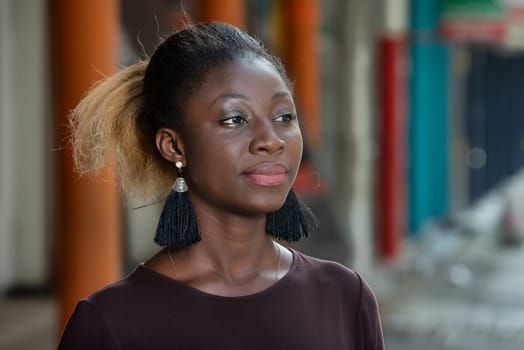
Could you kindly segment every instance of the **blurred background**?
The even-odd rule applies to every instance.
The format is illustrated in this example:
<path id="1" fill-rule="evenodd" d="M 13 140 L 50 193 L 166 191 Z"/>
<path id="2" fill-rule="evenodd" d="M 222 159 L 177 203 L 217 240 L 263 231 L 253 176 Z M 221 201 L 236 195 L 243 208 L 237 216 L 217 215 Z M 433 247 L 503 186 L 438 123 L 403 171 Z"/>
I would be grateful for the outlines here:
<path id="1" fill-rule="evenodd" d="M 92 84 L 105 76 L 152 53 L 161 39 L 183 24 L 186 12 L 194 22 L 217 20 L 232 23 L 252 33 L 283 60 L 295 85 L 295 94 L 306 142 L 306 152 L 295 186 L 320 219 L 320 227 L 297 247 L 312 255 L 336 260 L 361 272 L 375 289 L 381 309 L 387 349 L 523 349 L 524 345 L 524 175 L 521 169 L 524 164 L 524 0 L 74 0 L 0 0 L 0 349 L 53 349 L 76 301 L 129 272 L 159 249 L 151 241 L 161 207 L 126 200 L 120 193 L 110 167 L 93 177 L 79 177 L 72 169 L 70 147 L 67 140 L 67 115 Z"/>

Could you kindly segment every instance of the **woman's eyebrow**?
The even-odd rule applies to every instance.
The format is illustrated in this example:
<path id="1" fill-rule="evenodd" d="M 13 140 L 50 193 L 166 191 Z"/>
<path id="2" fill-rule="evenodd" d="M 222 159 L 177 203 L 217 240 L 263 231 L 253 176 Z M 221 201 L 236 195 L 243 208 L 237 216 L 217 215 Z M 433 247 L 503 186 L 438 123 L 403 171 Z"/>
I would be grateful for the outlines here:
<path id="1" fill-rule="evenodd" d="M 276 99 L 286 97 L 290 97 L 291 99 L 291 94 L 289 92 L 285 91 L 280 91 L 282 92 L 278 92 L 274 94 L 272 98 L 273 100 Z"/>
<path id="2" fill-rule="evenodd" d="M 212 101 L 210 105 L 212 105 L 221 100 L 230 98 L 235 99 L 239 99 L 248 100 L 250 99 L 246 96 L 238 93 L 226 93 L 218 96 Z"/>
<path id="3" fill-rule="evenodd" d="M 232 99 L 236 99 L 249 100 L 249 97 L 245 95 L 238 93 L 226 93 L 218 96 L 209 104 L 212 105 L 216 103 L 221 100 L 230 98 Z M 291 99 L 291 95 L 289 92 L 285 91 L 280 91 L 282 92 L 276 92 L 272 97 L 273 100 L 286 97 L 290 97 Z"/>

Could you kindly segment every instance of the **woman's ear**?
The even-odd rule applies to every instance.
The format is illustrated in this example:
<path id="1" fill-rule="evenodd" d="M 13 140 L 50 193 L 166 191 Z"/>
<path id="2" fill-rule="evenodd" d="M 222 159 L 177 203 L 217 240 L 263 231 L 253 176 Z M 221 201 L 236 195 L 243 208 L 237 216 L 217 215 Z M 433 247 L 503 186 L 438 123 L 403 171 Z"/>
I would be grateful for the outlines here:
<path id="1" fill-rule="evenodd" d="M 176 162 L 177 160 L 181 160 L 185 164 L 185 159 L 184 148 L 181 140 L 178 133 L 172 129 L 168 128 L 160 128 L 156 134 L 156 146 L 163 158 L 167 160 L 172 163 Z"/>

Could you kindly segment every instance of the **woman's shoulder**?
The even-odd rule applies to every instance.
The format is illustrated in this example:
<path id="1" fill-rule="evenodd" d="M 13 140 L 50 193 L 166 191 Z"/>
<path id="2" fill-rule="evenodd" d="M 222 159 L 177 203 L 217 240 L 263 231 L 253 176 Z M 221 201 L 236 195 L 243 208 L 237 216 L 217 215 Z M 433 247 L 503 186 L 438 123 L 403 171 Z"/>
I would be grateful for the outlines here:
<path id="1" fill-rule="evenodd" d="M 114 305 L 120 305 L 131 302 L 136 302 L 143 298 L 150 298 L 152 294 L 162 290 L 161 288 L 158 288 L 159 278 L 155 276 L 156 273 L 140 264 L 134 271 L 119 280 L 108 285 L 95 292 L 84 299 L 83 300 L 97 307 L 102 307 Z"/>
<path id="2" fill-rule="evenodd" d="M 310 256 L 292 249 L 295 261 L 291 268 L 294 269 L 293 273 L 300 282 L 308 287 L 318 287 L 323 289 L 327 289 L 337 290 L 342 293 L 349 296 L 354 300 L 360 301 L 363 299 L 375 299 L 374 293 L 364 277 L 353 269 L 335 261 L 322 259 Z"/>
<path id="3" fill-rule="evenodd" d="M 314 294 L 328 295 L 333 302 L 342 301 L 350 304 L 353 309 L 368 312 L 377 309 L 376 295 L 364 277 L 354 270 L 338 262 L 312 257 L 292 249 L 295 261 L 292 266 L 294 278 L 300 289 L 310 291 Z"/>
<path id="4" fill-rule="evenodd" d="M 344 265 L 339 262 L 314 257 L 292 249 L 294 255 L 296 260 L 296 268 L 303 270 L 305 273 L 322 277 L 336 280 L 341 283 L 348 284 L 352 286 L 358 286 L 361 282 L 362 277 L 353 269 Z"/>
<path id="5" fill-rule="evenodd" d="M 148 269 L 140 264 L 135 270 L 125 277 L 97 291 L 78 302 L 63 332 L 59 349 L 98 349 L 104 343 L 104 349 L 121 349 L 113 334 L 121 334 L 121 330 L 143 325 L 139 320 L 151 320 L 161 308 L 162 295 L 171 292 L 162 287 L 168 282 L 159 277 L 156 272 Z"/>

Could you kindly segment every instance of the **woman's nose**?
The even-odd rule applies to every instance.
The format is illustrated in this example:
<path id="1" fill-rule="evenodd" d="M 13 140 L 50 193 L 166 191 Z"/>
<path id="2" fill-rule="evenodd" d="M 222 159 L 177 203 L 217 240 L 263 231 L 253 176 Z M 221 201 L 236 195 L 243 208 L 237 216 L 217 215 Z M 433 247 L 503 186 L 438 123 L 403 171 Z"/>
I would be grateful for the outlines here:
<path id="1" fill-rule="evenodd" d="M 270 154 L 281 151 L 284 148 L 285 142 L 276 132 L 275 128 L 271 120 L 260 120 L 256 121 L 253 121 L 252 125 L 253 129 L 252 134 L 253 136 L 250 145 L 250 153 L 259 153 L 261 152 Z"/>

